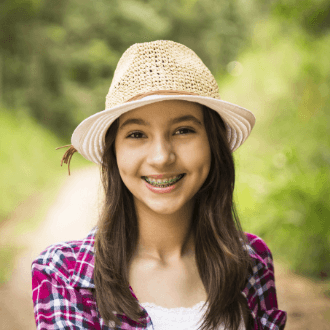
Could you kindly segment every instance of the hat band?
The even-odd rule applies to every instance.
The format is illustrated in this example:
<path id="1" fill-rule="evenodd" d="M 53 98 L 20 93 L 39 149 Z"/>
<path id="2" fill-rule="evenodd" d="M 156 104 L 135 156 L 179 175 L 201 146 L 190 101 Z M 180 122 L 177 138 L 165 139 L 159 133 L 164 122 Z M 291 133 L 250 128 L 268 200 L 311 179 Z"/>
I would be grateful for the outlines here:
<path id="1" fill-rule="evenodd" d="M 166 90 L 159 90 L 157 91 L 152 91 L 145 93 L 143 93 L 136 95 L 127 101 L 125 103 L 134 101 L 142 99 L 145 97 L 152 95 L 189 95 L 200 96 L 199 94 L 191 92 L 184 91 Z M 221 97 L 217 98 L 220 99 L 220 98 Z"/>

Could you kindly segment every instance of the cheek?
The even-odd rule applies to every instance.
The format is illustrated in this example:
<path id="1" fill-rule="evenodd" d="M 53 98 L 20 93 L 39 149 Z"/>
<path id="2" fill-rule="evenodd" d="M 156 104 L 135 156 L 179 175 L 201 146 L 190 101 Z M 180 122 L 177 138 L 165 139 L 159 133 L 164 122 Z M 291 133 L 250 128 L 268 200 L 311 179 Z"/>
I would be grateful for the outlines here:
<path id="1" fill-rule="evenodd" d="M 199 165 L 201 173 L 202 178 L 203 176 L 203 181 L 208 176 L 211 164 L 211 152 L 209 148 L 204 145 L 204 148 L 201 148 L 200 151 L 198 159 L 199 161 Z"/>
<path id="2" fill-rule="evenodd" d="M 138 167 L 140 154 L 126 148 L 127 149 L 123 149 L 119 148 L 116 156 L 117 158 L 117 162 L 119 170 L 120 173 L 122 177 L 126 175 L 131 175 L 135 173 Z"/>
<path id="3" fill-rule="evenodd" d="M 203 180 L 204 178 L 205 180 L 209 173 L 211 165 L 211 151 L 208 139 L 206 135 L 199 150 L 202 150 L 200 151 L 201 155 L 200 158 L 203 159 L 203 175 Z"/>
<path id="4" fill-rule="evenodd" d="M 116 138 L 115 146 L 116 154 L 117 165 L 121 176 L 122 178 L 124 173 L 125 175 L 127 163 L 127 157 L 125 153 L 125 149 L 121 148 L 121 147 L 120 143 L 119 145 Z"/>
<path id="5" fill-rule="evenodd" d="M 193 145 L 188 149 L 182 150 L 181 156 L 183 160 L 187 163 L 187 167 L 191 169 L 192 171 L 196 171 L 201 178 L 205 179 L 209 172 L 211 164 L 211 151 L 209 145 L 208 140 L 202 139 Z"/>
<path id="6" fill-rule="evenodd" d="M 129 168 L 130 170 L 128 158 L 125 154 L 118 153 L 117 156 L 117 162 L 120 173 L 123 177 L 123 175 L 127 175 L 129 172 Z"/>
<path id="7" fill-rule="evenodd" d="M 128 190 L 129 189 L 131 192 L 130 188 L 132 181 L 130 177 L 131 177 L 133 172 L 132 167 L 132 160 L 130 163 L 128 156 L 119 152 L 117 154 L 117 163 L 121 179 Z"/>

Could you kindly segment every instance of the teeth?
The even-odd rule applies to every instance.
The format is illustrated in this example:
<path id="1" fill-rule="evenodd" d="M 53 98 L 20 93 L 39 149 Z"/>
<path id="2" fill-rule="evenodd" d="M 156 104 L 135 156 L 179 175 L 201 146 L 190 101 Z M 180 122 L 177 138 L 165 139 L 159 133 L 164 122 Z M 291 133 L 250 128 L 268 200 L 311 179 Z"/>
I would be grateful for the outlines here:
<path id="1" fill-rule="evenodd" d="M 154 184 L 159 185 L 170 184 L 176 181 L 182 177 L 181 173 L 179 176 L 174 176 L 164 179 L 157 179 L 146 177 L 145 178 L 148 182 Z"/>
<path id="2" fill-rule="evenodd" d="M 179 177 L 180 176 L 172 176 L 174 177 L 170 177 L 165 179 L 160 179 L 148 178 L 147 176 L 147 178 L 150 182 L 162 184 L 163 183 L 167 183 L 171 180 L 173 180 Z"/>

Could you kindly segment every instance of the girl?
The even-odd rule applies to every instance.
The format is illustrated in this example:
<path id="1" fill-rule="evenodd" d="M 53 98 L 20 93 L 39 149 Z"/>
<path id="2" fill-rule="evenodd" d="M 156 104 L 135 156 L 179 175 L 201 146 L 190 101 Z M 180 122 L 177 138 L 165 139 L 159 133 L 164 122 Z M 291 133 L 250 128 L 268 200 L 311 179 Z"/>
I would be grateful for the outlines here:
<path id="1" fill-rule="evenodd" d="M 265 242 L 255 235 L 243 232 L 233 204 L 235 173 L 232 153 L 247 139 L 255 123 L 254 115 L 250 111 L 220 99 L 217 83 L 211 73 L 195 53 L 184 45 L 162 40 L 133 45 L 122 56 L 117 66 L 106 100 L 106 109 L 87 118 L 73 132 L 71 146 L 63 157 L 62 162 L 68 163 L 76 150 L 87 159 L 101 166 L 101 175 L 106 197 L 102 214 L 97 225 L 84 240 L 61 243 L 49 247 L 32 263 L 33 300 L 37 329 L 229 329 L 285 329 L 286 312 L 279 310 L 277 304 L 272 255 Z"/>

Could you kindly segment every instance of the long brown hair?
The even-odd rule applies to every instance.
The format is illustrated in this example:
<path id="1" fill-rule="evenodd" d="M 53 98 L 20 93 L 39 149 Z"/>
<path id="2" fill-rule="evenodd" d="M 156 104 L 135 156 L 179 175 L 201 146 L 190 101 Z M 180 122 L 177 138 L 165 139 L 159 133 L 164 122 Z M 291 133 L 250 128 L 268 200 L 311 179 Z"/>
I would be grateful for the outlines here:
<path id="1" fill-rule="evenodd" d="M 218 113 L 204 106 L 203 107 L 204 124 L 207 133 L 211 151 L 211 165 L 208 177 L 196 195 L 195 209 L 193 213 L 192 226 L 195 239 L 195 255 L 199 274 L 208 296 L 209 305 L 205 314 L 200 330 L 215 329 L 224 321 L 225 329 L 237 330 L 241 321 L 241 311 L 245 319 L 248 314 L 246 298 L 240 292 L 245 288 L 249 269 L 252 265 L 252 259 L 242 245 L 249 242 L 242 230 L 233 202 L 233 195 L 235 179 L 235 170 L 233 156 L 227 141 L 225 124 Z M 129 289 L 129 274 L 128 265 L 137 246 L 137 220 L 132 195 L 121 179 L 117 164 L 114 146 L 119 120 L 118 118 L 111 126 L 106 134 L 104 152 L 102 161 L 101 176 L 105 194 L 105 201 L 95 238 L 95 261 L 94 276 L 95 288 L 94 293 L 101 317 L 107 322 L 112 321 L 120 326 L 120 320 L 114 315 L 112 311 L 126 316 L 140 324 L 139 318 L 143 316 L 137 300 L 132 295 Z"/>

